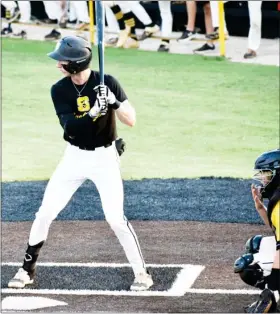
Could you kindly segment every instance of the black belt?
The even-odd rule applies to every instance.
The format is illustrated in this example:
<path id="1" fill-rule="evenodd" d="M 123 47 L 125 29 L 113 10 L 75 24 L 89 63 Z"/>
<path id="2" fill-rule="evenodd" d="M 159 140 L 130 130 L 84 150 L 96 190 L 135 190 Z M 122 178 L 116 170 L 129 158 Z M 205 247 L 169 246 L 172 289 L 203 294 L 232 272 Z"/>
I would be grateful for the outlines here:
<path id="1" fill-rule="evenodd" d="M 84 150 L 93 151 L 97 148 L 104 147 L 106 148 L 111 146 L 112 144 L 112 142 L 104 145 L 99 146 L 87 145 L 79 145 L 79 147 L 78 145 L 79 149 Z"/>

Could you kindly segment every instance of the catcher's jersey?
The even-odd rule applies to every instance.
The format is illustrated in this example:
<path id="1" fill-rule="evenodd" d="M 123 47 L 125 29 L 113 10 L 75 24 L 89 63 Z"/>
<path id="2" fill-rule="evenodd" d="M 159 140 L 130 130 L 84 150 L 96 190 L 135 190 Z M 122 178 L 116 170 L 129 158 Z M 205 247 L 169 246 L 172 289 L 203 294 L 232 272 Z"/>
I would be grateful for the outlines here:
<path id="1" fill-rule="evenodd" d="M 70 77 L 65 77 L 52 86 L 51 90 L 51 94 L 54 106 L 61 125 L 64 131 L 64 139 L 68 142 L 83 149 L 90 149 L 97 147 L 105 146 L 112 143 L 117 138 L 115 113 L 113 109 L 109 108 L 107 114 L 99 118 L 95 121 L 89 117 L 88 112 L 93 106 L 96 100 L 96 92 L 92 89 L 100 84 L 100 79 L 99 72 L 91 71 L 91 74 L 87 83 L 80 85 L 74 85 Z M 104 82 L 115 95 L 117 100 L 121 102 L 125 101 L 127 97 L 124 91 L 118 82 L 113 76 L 105 75 Z"/>
<path id="2" fill-rule="evenodd" d="M 273 230 L 274 230 L 277 243 L 277 249 L 280 249 L 280 200 L 279 200 L 273 209 L 271 215 L 271 223 Z"/>
<path id="3" fill-rule="evenodd" d="M 280 185 L 275 191 L 273 195 L 269 201 L 267 209 L 267 212 L 270 225 L 275 234 L 276 240 L 276 247 L 278 251 L 280 248 Z"/>

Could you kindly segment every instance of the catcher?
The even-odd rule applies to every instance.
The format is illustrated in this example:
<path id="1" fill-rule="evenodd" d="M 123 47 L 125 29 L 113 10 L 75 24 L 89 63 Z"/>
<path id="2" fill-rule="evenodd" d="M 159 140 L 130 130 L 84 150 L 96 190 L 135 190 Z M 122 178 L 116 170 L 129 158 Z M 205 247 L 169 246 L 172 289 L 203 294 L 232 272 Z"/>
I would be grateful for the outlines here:
<path id="1" fill-rule="evenodd" d="M 276 303 L 279 301 L 280 285 L 280 149 L 276 149 L 264 153 L 257 158 L 255 162 L 255 167 L 256 173 L 253 180 L 259 181 L 259 185 L 252 185 L 251 190 L 256 209 L 265 224 L 271 228 L 274 234 L 274 237 L 264 237 L 260 235 L 254 236 L 247 241 L 246 246 L 246 253 L 236 260 L 234 266 L 234 272 L 239 274 L 242 280 L 246 283 L 262 290 L 259 299 L 244 309 L 246 313 L 276 313 L 280 311 Z M 268 203 L 267 207 L 263 204 L 263 199 L 268 199 Z"/>

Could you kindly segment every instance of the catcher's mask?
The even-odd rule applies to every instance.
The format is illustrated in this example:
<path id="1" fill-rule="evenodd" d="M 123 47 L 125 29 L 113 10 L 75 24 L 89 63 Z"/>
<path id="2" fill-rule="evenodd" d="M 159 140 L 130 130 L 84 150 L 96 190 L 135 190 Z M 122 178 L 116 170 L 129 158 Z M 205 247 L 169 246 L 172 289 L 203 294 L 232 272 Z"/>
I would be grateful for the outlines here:
<path id="1" fill-rule="evenodd" d="M 255 173 L 252 179 L 256 181 L 260 187 L 261 194 L 263 198 L 267 198 L 270 199 L 277 188 L 280 187 L 280 148 L 275 150 L 269 151 L 264 153 L 257 158 L 255 162 L 255 168 L 254 166 Z"/>
<path id="2" fill-rule="evenodd" d="M 83 38 L 78 36 L 68 36 L 61 39 L 57 44 L 54 51 L 48 54 L 48 56 L 55 60 L 60 61 L 67 61 L 69 64 L 62 65 L 65 70 L 71 74 L 76 74 L 88 68 L 92 58 L 92 51 L 90 43 Z"/>

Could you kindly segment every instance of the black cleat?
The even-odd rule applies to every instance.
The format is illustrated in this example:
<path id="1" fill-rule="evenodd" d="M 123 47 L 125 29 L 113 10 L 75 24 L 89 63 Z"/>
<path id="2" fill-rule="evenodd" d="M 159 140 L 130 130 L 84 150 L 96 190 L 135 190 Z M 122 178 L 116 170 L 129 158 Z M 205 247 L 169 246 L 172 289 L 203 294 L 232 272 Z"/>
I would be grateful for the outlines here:
<path id="1" fill-rule="evenodd" d="M 45 38 L 45 40 L 57 40 L 61 38 L 61 33 L 57 31 L 54 29 L 53 30 L 43 38 Z"/>
<path id="2" fill-rule="evenodd" d="M 247 313 L 277 313 L 277 305 L 276 300 L 274 294 L 271 290 L 267 289 L 264 289 L 260 295 L 258 300 L 245 308 L 244 307 L 244 312 Z"/>
<path id="3" fill-rule="evenodd" d="M 255 51 L 251 50 L 247 52 L 244 54 L 244 59 L 251 59 L 256 57 L 257 55 Z"/>
<path id="4" fill-rule="evenodd" d="M 177 39 L 178 42 L 183 43 L 188 42 L 196 37 L 196 32 L 194 31 L 185 30 L 182 34 L 180 38 Z"/>
<path id="5" fill-rule="evenodd" d="M 17 38 L 26 39 L 27 38 L 27 34 L 26 31 L 23 30 L 18 33 L 13 34 L 12 36 L 13 38 Z"/>
<path id="6" fill-rule="evenodd" d="M 207 43 L 206 42 L 203 46 L 192 51 L 195 53 L 203 53 L 209 51 L 211 51 L 215 49 L 215 45 L 213 43 L 212 45 Z"/>
<path id="7" fill-rule="evenodd" d="M 13 31 L 9 23 L 9 26 L 2 29 L 1 32 L 1 36 L 4 37 L 8 37 L 13 34 Z"/>
<path id="8" fill-rule="evenodd" d="M 169 52 L 169 44 L 167 43 L 161 43 L 161 44 L 158 49 L 157 51 L 160 52 Z"/>

